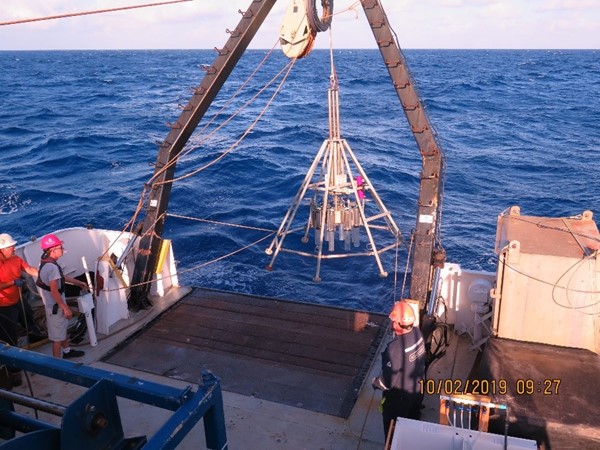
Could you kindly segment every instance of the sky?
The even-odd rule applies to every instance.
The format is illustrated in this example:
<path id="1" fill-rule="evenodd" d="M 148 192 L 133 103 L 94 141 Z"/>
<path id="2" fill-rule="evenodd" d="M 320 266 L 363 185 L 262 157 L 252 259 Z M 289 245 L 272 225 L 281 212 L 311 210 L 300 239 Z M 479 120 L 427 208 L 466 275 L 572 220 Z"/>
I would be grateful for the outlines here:
<path id="1" fill-rule="evenodd" d="M 402 49 L 600 49 L 600 0 L 381 0 Z M 227 39 L 226 29 L 234 30 L 241 17 L 237 10 L 246 10 L 252 0 L 193 0 L 188 2 L 147 8 L 12 25 L 0 25 L 0 50 L 113 49 L 210 49 L 223 46 Z M 0 22 L 152 3 L 162 0 L 0 0 Z M 355 0 L 334 0 L 335 15 L 331 33 L 318 33 L 315 48 L 329 48 L 331 42 L 334 48 L 375 48 L 375 43 L 361 6 Z M 278 0 L 249 48 L 271 48 L 276 44 L 284 14 L 291 0 Z"/>

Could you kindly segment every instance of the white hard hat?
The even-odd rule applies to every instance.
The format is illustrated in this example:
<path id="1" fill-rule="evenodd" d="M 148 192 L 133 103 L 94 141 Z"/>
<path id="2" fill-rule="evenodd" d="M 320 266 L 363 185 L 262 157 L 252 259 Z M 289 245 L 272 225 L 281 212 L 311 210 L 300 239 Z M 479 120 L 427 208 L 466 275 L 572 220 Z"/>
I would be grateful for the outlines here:
<path id="1" fill-rule="evenodd" d="M 15 245 L 16 245 L 16 241 L 13 239 L 11 235 L 4 233 L 0 235 L 0 249 L 3 249 L 11 247 Z"/>

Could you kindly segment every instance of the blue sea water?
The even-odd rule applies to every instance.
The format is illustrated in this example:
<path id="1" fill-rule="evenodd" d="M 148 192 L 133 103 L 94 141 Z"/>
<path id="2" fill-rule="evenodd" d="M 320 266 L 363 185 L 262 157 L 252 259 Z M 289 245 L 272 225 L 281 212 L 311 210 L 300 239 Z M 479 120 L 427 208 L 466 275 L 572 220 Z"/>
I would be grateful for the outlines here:
<path id="1" fill-rule="evenodd" d="M 495 270 L 494 238 L 497 215 L 514 204 L 526 215 L 572 216 L 590 209 L 600 218 L 600 52 L 594 51 L 406 50 L 405 55 L 447 158 L 441 239 L 450 261 L 474 270 Z M 120 230 L 133 215 L 143 187 L 152 174 L 158 147 L 192 92 L 204 76 L 200 66 L 213 63 L 214 51 L 88 51 L 0 52 L 0 232 L 8 232 L 21 242 L 60 228 L 89 225 Z M 278 227 L 320 145 L 327 136 L 327 91 L 330 73 L 329 51 L 316 50 L 307 58 L 297 62 L 278 95 L 246 138 L 216 165 L 174 184 L 169 213 L 249 226 L 257 229 L 236 228 L 172 217 L 167 218 L 164 235 L 172 240 L 182 283 L 261 295 L 372 310 L 386 310 L 403 285 L 407 251 L 385 253 L 382 262 L 390 275 L 382 280 L 372 257 L 324 261 L 319 284 L 312 281 L 316 261 L 288 254 L 279 255 L 272 272 L 265 270 L 267 240 L 224 259 L 208 263 L 253 243 Z M 339 50 L 334 57 L 340 88 L 342 136 L 347 140 L 405 236 L 414 228 L 421 159 L 378 50 Z M 198 128 L 224 106 L 216 122 L 221 122 L 255 94 L 289 61 L 282 54 L 274 53 L 231 106 L 227 100 L 264 58 L 267 51 L 248 51 Z M 235 117 L 217 134 L 179 162 L 176 176 L 187 174 L 216 158 L 236 142 L 266 105 L 273 88 Z"/>

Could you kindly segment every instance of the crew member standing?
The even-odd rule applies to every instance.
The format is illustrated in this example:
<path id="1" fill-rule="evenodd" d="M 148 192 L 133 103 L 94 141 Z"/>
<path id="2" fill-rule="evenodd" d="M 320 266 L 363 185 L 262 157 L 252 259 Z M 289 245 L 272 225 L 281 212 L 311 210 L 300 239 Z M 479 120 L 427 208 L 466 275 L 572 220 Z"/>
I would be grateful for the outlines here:
<path id="1" fill-rule="evenodd" d="M 37 284 L 41 289 L 42 299 L 44 303 L 48 328 L 48 337 L 52 344 L 52 352 L 54 357 L 73 358 L 84 356 L 84 352 L 70 348 L 67 332 L 68 321 L 73 317 L 73 313 L 67 304 L 64 293 L 66 283 L 80 287 L 82 291 L 88 289 L 86 284 L 71 277 L 64 275 L 62 270 L 57 261 L 64 254 L 63 243 L 56 235 L 50 234 L 41 238 L 40 245 L 43 252 L 41 259 Z"/>
<path id="2" fill-rule="evenodd" d="M 24 285 L 24 281 L 21 277 L 24 272 L 36 278 L 38 274 L 38 270 L 30 266 L 23 260 L 15 254 L 16 241 L 8 234 L 4 233 L 0 235 L 0 340 L 17 347 L 18 333 L 19 304 L 21 297 L 20 288 Z M 22 382 L 21 371 L 13 370 L 11 376 L 13 386 L 19 386 Z"/>
<path id="3" fill-rule="evenodd" d="M 382 390 L 382 412 L 385 435 L 387 438 L 391 423 L 398 417 L 416 419 L 420 418 L 421 405 L 423 398 L 420 381 L 424 378 L 426 361 L 426 354 L 423 336 L 418 327 L 414 327 L 415 315 L 410 305 L 404 301 L 397 301 L 389 315 L 392 322 L 394 337 L 382 354 L 382 375 L 373 379 L 373 387 Z"/>

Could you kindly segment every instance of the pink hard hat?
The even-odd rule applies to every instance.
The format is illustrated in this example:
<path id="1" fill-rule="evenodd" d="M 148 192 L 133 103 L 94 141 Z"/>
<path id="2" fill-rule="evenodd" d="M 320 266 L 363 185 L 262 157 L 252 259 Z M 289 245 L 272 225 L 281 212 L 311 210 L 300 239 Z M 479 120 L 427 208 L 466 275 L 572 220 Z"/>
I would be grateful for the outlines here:
<path id="1" fill-rule="evenodd" d="M 63 244 L 63 243 L 56 235 L 52 234 L 48 234 L 48 235 L 43 236 L 40 241 L 40 245 L 41 249 L 45 251 L 49 249 Z"/>

